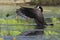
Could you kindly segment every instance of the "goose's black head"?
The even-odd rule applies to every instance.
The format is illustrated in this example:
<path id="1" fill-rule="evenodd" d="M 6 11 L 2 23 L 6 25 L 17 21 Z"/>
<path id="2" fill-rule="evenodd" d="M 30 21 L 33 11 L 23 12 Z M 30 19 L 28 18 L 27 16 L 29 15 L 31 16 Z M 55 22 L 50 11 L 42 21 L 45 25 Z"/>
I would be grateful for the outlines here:
<path id="1" fill-rule="evenodd" d="M 43 12 L 43 9 L 40 5 L 36 5 L 35 9 L 36 8 L 42 11 L 40 12 Z"/>

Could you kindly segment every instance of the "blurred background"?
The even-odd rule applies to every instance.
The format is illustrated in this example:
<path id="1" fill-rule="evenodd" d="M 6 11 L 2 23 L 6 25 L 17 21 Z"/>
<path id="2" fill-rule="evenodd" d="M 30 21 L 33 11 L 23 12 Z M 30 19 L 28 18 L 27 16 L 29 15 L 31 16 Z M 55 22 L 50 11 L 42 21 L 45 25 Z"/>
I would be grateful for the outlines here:
<path id="1" fill-rule="evenodd" d="M 56 37 L 57 40 L 59 40 L 60 38 L 60 36 L 57 35 L 60 35 L 60 0 L 0 0 L 0 36 L 16 36 L 21 34 L 25 31 L 30 30 L 32 30 L 36 27 L 32 26 L 27 25 L 29 26 L 22 25 L 24 26 L 20 25 L 21 24 L 35 24 L 34 20 L 32 19 L 28 20 L 24 20 L 26 19 L 21 17 L 20 16 L 16 17 L 16 9 L 19 9 L 21 5 L 22 6 L 33 8 L 35 7 L 35 5 L 39 3 L 43 8 L 43 12 L 44 18 L 48 25 L 49 24 L 53 23 L 55 25 L 53 26 L 46 26 L 45 33 L 46 36 L 47 34 L 47 37 L 53 35 L 55 37 Z M 7 14 L 11 15 L 8 17 L 6 17 Z"/>

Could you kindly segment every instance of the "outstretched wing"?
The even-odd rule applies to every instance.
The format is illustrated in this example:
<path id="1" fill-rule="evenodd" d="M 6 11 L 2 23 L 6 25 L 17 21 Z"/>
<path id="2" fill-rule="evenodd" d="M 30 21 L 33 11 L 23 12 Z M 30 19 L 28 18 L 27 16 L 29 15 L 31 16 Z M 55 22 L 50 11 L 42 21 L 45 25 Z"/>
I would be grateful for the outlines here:
<path id="1" fill-rule="evenodd" d="M 26 16 L 31 18 L 35 18 L 36 13 L 35 15 L 34 11 L 35 12 L 33 8 L 29 8 L 24 7 L 20 8 L 20 11 Z"/>

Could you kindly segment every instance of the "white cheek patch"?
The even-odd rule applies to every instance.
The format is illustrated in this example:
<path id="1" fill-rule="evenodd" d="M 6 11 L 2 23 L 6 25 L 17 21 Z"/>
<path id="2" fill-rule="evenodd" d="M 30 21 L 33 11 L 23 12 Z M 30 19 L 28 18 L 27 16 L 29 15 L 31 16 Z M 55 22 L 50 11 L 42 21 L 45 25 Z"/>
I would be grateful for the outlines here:
<path id="1" fill-rule="evenodd" d="M 41 10 L 39 7 L 39 6 L 35 9 Z"/>
<path id="2" fill-rule="evenodd" d="M 36 8 L 39 9 L 39 6 Z"/>

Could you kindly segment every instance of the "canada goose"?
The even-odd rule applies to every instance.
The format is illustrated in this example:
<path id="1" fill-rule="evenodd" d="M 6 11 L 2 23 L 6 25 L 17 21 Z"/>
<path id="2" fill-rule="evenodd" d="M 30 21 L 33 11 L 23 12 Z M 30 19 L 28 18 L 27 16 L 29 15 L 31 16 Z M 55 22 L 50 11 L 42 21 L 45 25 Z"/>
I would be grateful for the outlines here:
<path id="1" fill-rule="evenodd" d="M 44 29 L 46 27 L 43 25 L 46 25 L 46 21 L 45 23 L 43 13 L 43 8 L 40 6 L 38 5 L 34 8 L 32 8 L 22 7 L 17 10 L 16 9 L 16 14 L 20 16 L 24 16 L 25 17 L 26 16 L 30 18 L 33 18 L 35 21 L 37 25 L 36 25 L 35 29 Z M 26 32 L 27 34 L 25 35 L 31 35 L 35 34 L 35 35 L 39 33 L 39 34 L 43 34 L 45 32 L 43 31 L 34 31 L 34 33 L 30 32 L 31 33 Z M 23 34 L 24 34 L 24 33 L 23 32 Z"/>

